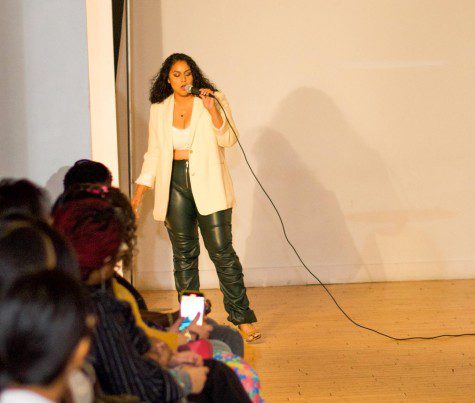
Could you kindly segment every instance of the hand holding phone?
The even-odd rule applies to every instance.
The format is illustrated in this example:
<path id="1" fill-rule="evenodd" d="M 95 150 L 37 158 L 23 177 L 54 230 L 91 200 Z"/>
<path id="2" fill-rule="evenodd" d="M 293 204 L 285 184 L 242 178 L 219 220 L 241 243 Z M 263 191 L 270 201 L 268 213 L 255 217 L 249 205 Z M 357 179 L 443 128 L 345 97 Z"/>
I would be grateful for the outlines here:
<path id="1" fill-rule="evenodd" d="M 180 331 L 184 331 L 199 314 L 198 320 L 195 323 L 200 326 L 203 324 L 203 319 L 205 307 L 205 301 L 203 293 L 196 291 L 183 291 L 181 295 L 180 314 L 181 317 L 184 318 L 179 328 Z"/>

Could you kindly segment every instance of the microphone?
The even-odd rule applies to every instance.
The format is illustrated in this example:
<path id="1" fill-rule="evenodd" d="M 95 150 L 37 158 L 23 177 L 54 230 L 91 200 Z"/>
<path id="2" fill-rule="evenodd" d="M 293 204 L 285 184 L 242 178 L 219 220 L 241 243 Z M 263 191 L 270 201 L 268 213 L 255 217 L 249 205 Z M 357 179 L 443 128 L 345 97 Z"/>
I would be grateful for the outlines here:
<path id="1" fill-rule="evenodd" d="M 198 96 L 202 95 L 198 89 L 189 84 L 187 85 L 185 85 L 185 89 L 188 93 L 193 95 Z M 216 97 L 212 94 L 204 94 L 204 96 L 214 98 Z"/>

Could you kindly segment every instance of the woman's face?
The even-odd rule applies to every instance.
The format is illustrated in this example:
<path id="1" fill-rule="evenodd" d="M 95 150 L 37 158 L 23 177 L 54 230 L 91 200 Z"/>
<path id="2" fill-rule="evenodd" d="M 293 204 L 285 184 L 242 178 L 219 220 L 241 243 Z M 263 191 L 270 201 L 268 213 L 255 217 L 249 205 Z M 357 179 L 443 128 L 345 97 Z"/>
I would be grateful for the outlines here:
<path id="1" fill-rule="evenodd" d="M 169 74 L 168 80 L 174 92 L 175 93 L 181 96 L 185 96 L 189 95 L 185 88 L 186 85 L 193 85 L 193 77 L 189 66 L 185 61 L 181 61 L 181 60 L 174 63 L 171 68 Z"/>

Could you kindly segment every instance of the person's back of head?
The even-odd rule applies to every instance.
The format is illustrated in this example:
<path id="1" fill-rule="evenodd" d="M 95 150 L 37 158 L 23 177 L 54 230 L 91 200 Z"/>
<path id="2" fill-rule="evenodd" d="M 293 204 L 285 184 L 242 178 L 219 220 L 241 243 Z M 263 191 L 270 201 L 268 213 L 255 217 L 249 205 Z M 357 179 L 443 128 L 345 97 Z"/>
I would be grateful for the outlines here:
<path id="1" fill-rule="evenodd" d="M 79 280 L 79 270 L 76 257 L 72 248 L 60 234 L 46 223 L 29 217 L 16 215 L 0 220 L 0 298 L 4 295 L 13 282 L 22 275 L 34 273 L 45 269 L 66 272 Z"/>
<path id="2" fill-rule="evenodd" d="M 49 199 L 45 191 L 28 180 L 24 179 L 17 180 L 13 179 L 4 179 L 0 181 L 0 217 L 15 214 L 26 214 L 32 217 L 44 220 L 49 220 L 50 204 Z"/>
<path id="3" fill-rule="evenodd" d="M 9 290 L 0 305 L 0 388 L 31 386 L 47 387 L 64 375 L 81 366 L 88 352 L 93 321 L 87 296 L 79 283 L 69 275 L 58 271 L 42 271 L 21 277 Z"/>
<path id="4" fill-rule="evenodd" d="M 0 297 L 2 297 L 15 280 L 23 275 L 37 272 L 46 269 L 54 269 L 56 266 L 56 257 L 52 243 L 44 233 L 36 226 L 29 221 L 25 220 L 17 220 L 13 221 L 0 221 Z"/>
<path id="5" fill-rule="evenodd" d="M 126 248 L 122 256 L 124 266 L 127 267 L 131 264 L 133 254 L 136 244 L 136 223 L 135 216 L 128 197 L 117 188 L 94 184 L 80 184 L 73 186 L 67 190 L 56 200 L 52 214 L 54 218 L 57 211 L 70 202 L 87 199 L 97 199 L 105 201 L 113 207 L 116 215 L 120 222 L 122 231 L 122 241 Z"/>
<path id="6" fill-rule="evenodd" d="M 65 237 L 61 235 L 58 231 L 48 224 L 42 221 L 38 221 L 36 224 L 45 234 L 49 239 L 53 245 L 56 256 L 56 269 L 69 274 L 79 281 L 80 277 L 79 266 L 76 255 L 74 250 Z"/>
<path id="7" fill-rule="evenodd" d="M 82 159 L 75 162 L 75 164 L 69 169 L 64 178 L 63 183 L 65 191 L 75 185 L 79 184 L 90 183 L 99 184 L 107 186 L 110 186 L 112 182 L 112 175 L 109 169 L 102 163 L 86 159 Z"/>
<path id="8" fill-rule="evenodd" d="M 93 198 L 87 198 L 68 202 L 55 210 L 54 215 L 54 227 L 67 238 L 69 242 L 75 250 L 79 263 L 82 279 L 86 281 L 93 272 L 101 270 L 106 264 L 115 264 L 122 241 L 122 234 L 123 232 L 120 220 L 111 204 L 104 200 Z"/>

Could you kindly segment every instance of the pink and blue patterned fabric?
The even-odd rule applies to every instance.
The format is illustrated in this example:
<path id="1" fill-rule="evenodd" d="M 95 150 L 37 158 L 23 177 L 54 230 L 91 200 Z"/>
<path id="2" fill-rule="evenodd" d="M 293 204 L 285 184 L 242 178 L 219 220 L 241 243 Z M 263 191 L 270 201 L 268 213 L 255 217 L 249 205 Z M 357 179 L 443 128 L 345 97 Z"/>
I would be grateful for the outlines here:
<path id="1" fill-rule="evenodd" d="M 231 368 L 235 372 L 248 395 L 252 403 L 260 403 L 264 402 L 260 394 L 260 381 L 257 372 L 242 358 L 229 352 L 217 352 L 213 354 L 213 358 L 224 363 Z"/>

